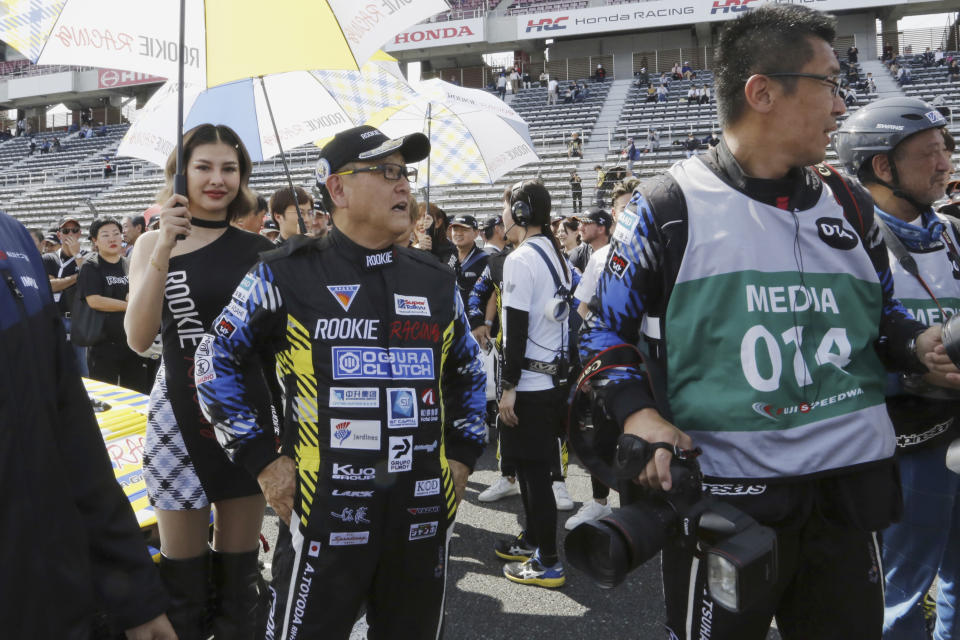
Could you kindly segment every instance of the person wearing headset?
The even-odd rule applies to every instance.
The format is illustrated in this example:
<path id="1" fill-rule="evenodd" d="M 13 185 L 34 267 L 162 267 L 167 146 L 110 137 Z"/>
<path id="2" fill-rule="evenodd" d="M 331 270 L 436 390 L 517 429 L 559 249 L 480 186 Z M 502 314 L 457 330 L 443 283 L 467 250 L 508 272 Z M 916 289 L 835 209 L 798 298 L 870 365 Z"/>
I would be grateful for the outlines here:
<path id="1" fill-rule="evenodd" d="M 507 239 L 516 247 L 504 263 L 504 296 L 503 300 L 504 356 L 501 383 L 500 416 L 504 425 L 501 431 L 501 454 L 516 470 L 524 508 L 526 529 L 514 538 L 499 541 L 495 548 L 495 555 L 510 562 L 503 567 L 504 575 L 513 582 L 548 587 L 559 587 L 565 583 L 564 569 L 558 558 L 556 542 L 557 507 L 551 485 L 551 468 L 556 452 L 556 439 L 562 428 L 566 400 L 566 374 L 569 338 L 567 320 L 570 310 L 569 291 L 572 287 L 572 273 L 550 226 L 551 197 L 541 181 L 517 182 L 503 197 Z"/>

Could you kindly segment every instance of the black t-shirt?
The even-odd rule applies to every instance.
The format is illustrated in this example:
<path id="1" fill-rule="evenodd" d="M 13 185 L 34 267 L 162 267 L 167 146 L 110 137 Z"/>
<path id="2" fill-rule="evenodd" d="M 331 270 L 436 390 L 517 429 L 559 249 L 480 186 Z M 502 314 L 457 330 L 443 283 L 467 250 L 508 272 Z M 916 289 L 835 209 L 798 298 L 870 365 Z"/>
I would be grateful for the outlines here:
<path id="1" fill-rule="evenodd" d="M 124 267 L 125 257 L 113 264 L 101 258 L 97 260 L 87 260 L 80 269 L 76 288 L 77 294 L 85 297 L 92 295 L 98 295 L 118 300 L 125 300 L 129 289 L 128 278 Z M 105 312 L 105 319 L 104 324 L 107 342 L 120 343 L 126 343 L 126 338 L 123 326 L 125 312 L 118 311 L 114 312 Z"/>
<path id="2" fill-rule="evenodd" d="M 591 245 L 585 242 L 583 242 L 571 251 L 568 257 L 572 265 L 581 273 L 585 271 L 586 266 L 593 251 Z"/>
<path id="3" fill-rule="evenodd" d="M 579 176 L 576 177 L 569 180 L 572 192 L 576 193 L 577 192 L 582 192 L 581 180 Z"/>
<path id="4" fill-rule="evenodd" d="M 42 256 L 44 267 L 48 276 L 55 279 L 68 277 L 78 273 L 78 268 L 74 257 L 65 257 L 62 249 L 55 252 L 47 253 Z M 76 285 L 72 285 L 63 291 L 52 294 L 60 310 L 61 315 L 71 312 L 74 295 L 76 291 Z"/>

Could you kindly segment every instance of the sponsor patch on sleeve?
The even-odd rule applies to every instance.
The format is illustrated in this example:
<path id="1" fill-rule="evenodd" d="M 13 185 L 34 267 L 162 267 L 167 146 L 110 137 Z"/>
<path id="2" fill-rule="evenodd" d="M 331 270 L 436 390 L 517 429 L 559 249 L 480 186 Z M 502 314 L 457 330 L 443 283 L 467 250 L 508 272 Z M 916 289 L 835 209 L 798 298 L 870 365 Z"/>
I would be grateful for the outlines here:
<path id="1" fill-rule="evenodd" d="M 631 240 L 639 222 L 639 215 L 626 209 L 619 214 L 616 228 L 614 232 L 614 238 L 622 242 L 627 242 Z"/>
<path id="2" fill-rule="evenodd" d="M 624 274 L 631 264 L 623 255 L 616 251 L 612 252 L 608 261 L 608 268 L 615 276 L 622 279 Z"/>

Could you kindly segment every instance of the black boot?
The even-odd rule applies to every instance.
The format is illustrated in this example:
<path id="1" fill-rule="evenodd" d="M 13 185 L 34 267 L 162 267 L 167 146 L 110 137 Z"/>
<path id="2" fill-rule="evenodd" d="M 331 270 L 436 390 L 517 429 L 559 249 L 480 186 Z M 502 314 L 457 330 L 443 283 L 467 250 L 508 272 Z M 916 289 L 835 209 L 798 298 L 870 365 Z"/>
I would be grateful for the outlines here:
<path id="1" fill-rule="evenodd" d="M 159 570 L 165 586 L 170 596 L 171 604 L 166 613 L 180 640 L 206 640 L 207 607 L 209 592 L 209 553 L 197 557 L 184 559 L 171 559 L 161 555 Z"/>
<path id="2" fill-rule="evenodd" d="M 248 552 L 236 553 L 213 552 L 212 572 L 214 595 L 214 604 L 212 624 L 213 637 L 218 640 L 253 640 L 257 630 L 257 614 L 259 598 L 258 579 L 260 575 L 258 563 L 258 550 Z"/>

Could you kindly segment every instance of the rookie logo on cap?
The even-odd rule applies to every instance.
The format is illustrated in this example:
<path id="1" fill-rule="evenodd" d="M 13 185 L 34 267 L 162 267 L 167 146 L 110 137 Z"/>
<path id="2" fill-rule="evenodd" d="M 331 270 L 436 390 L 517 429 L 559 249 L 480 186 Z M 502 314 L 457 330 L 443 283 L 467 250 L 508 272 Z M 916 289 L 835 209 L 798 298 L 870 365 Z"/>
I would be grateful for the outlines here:
<path id="1" fill-rule="evenodd" d="M 316 170 L 315 170 L 317 182 L 325 185 L 327 179 L 331 174 L 331 167 L 329 161 L 325 158 L 320 158 L 317 163 Z"/>

